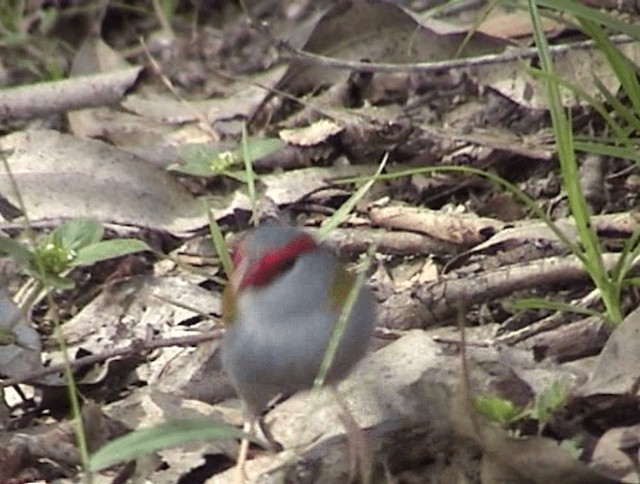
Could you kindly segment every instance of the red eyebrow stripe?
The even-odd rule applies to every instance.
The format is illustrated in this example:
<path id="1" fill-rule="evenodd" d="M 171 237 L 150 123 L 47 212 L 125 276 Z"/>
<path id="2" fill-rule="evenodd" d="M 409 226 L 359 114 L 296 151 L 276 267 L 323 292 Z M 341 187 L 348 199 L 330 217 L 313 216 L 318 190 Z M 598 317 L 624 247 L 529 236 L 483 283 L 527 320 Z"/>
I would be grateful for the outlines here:
<path id="1" fill-rule="evenodd" d="M 298 256 L 315 248 L 316 244 L 314 240 L 310 235 L 303 233 L 292 240 L 285 246 L 267 251 L 257 263 L 249 269 L 240 284 L 239 290 L 249 286 L 261 286 L 270 282 L 282 269 L 288 262 L 295 260 Z"/>

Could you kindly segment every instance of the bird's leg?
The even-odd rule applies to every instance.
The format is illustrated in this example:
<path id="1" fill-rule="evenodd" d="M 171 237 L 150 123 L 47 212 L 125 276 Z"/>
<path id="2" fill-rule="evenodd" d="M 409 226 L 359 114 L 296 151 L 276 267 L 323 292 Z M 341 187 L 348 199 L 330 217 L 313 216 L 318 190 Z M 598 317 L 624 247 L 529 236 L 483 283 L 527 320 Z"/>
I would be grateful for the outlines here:
<path id="1" fill-rule="evenodd" d="M 283 449 L 282 445 L 276 441 L 268 426 L 266 424 L 263 416 L 259 416 L 257 419 L 258 426 L 260 430 L 264 436 L 268 444 L 269 451 L 275 453 L 281 452 Z"/>
<path id="2" fill-rule="evenodd" d="M 340 419 L 345 428 L 350 457 L 350 481 L 353 481 L 358 472 L 363 484 L 369 484 L 372 478 L 373 462 L 373 452 L 371 446 L 364 433 L 360 427 L 349 409 L 347 404 L 335 387 L 332 384 L 330 387 L 333 395 L 341 411 Z"/>
<path id="3" fill-rule="evenodd" d="M 246 438 L 242 438 L 236 464 L 237 477 L 236 475 L 237 484 L 243 484 L 248 481 L 248 478 L 245 470 L 249 446 L 249 440 Z M 256 417 L 252 415 L 248 420 L 246 420 L 243 426 L 243 432 L 251 435 L 254 431 Z"/>
<path id="4" fill-rule="evenodd" d="M 270 430 L 264 421 L 263 417 L 251 414 L 251 415 L 245 422 L 243 426 L 243 432 L 250 434 L 254 434 L 256 422 L 267 442 L 269 450 L 274 453 L 281 452 L 283 449 L 281 445 L 275 440 Z M 248 439 L 245 438 L 241 440 L 240 447 L 236 464 L 237 474 L 236 478 L 238 484 L 242 484 L 248 481 L 248 477 L 245 470 L 250 443 Z"/>

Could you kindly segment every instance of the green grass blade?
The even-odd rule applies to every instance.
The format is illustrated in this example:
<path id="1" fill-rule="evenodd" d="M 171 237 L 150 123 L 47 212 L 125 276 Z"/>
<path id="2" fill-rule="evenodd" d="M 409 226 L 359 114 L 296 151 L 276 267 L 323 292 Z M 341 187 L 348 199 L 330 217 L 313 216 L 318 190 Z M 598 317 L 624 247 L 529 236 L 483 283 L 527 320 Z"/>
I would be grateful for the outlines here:
<path id="1" fill-rule="evenodd" d="M 371 177 L 364 179 L 364 183 L 339 207 L 333 215 L 324 221 L 315 234 L 321 239 L 344 222 L 357 204 L 364 196 L 378 179 L 384 168 L 388 159 L 388 152 L 384 156 L 375 174 Z M 359 183 L 363 180 L 359 178 L 353 180 Z"/>
<path id="2" fill-rule="evenodd" d="M 622 147 L 609 145 L 600 143 L 593 143 L 589 142 L 575 141 L 574 145 L 576 150 L 581 152 L 623 159 L 632 160 L 639 164 L 640 164 L 640 150 L 626 146 Z"/>
<path id="3" fill-rule="evenodd" d="M 167 422 L 153 427 L 137 430 L 110 442 L 97 451 L 90 457 L 88 470 L 94 472 L 128 460 L 163 449 L 197 440 L 247 439 L 255 443 L 263 445 L 260 441 L 232 426 L 223 423 L 205 419 L 186 419 Z"/>
<path id="4" fill-rule="evenodd" d="M 619 302 L 607 274 L 602 257 L 602 251 L 596 234 L 591 225 L 588 207 L 580 186 L 577 161 L 575 157 L 572 128 L 562 103 L 558 83 L 550 79 L 546 82 L 548 102 L 555 134 L 559 160 L 562 175 L 571 213 L 574 218 L 584 252 L 584 265 L 594 283 L 599 290 L 607 311 L 608 318 L 615 324 L 619 323 L 622 319 Z M 553 74 L 553 65 L 538 9 L 536 0 L 528 0 L 535 39 L 538 48 L 542 71 Z"/>
<path id="5" fill-rule="evenodd" d="M 571 14 L 579 18 L 587 19 L 616 31 L 626 34 L 635 39 L 640 40 L 640 30 L 637 25 L 633 25 L 620 20 L 597 9 L 591 8 L 572 0 L 537 0 L 537 5 L 543 7 L 562 12 L 566 14 Z M 531 0 L 529 2 L 531 8 Z"/>
<path id="6" fill-rule="evenodd" d="M 230 278 L 234 268 L 233 263 L 231 259 L 229 250 L 222 231 L 209 206 L 207 204 L 206 208 L 206 212 L 208 216 L 210 233 L 211 235 L 213 244 L 222 266 L 228 279 Z"/>
<path id="7" fill-rule="evenodd" d="M 532 309 L 537 310 L 542 309 L 556 311 L 561 311 L 589 316 L 601 316 L 601 312 L 573 305 L 568 303 L 540 298 L 523 298 L 505 303 L 505 308 L 512 310 L 528 310 Z"/>
<path id="8" fill-rule="evenodd" d="M 253 161 L 249 147 L 248 136 L 246 125 L 246 123 L 243 123 L 242 128 L 242 138 L 241 140 L 242 156 L 247 177 L 246 182 L 247 188 L 252 210 L 252 218 L 254 226 L 257 226 L 259 222 L 257 212 L 257 198 L 255 177 L 255 173 L 253 170 Z"/>

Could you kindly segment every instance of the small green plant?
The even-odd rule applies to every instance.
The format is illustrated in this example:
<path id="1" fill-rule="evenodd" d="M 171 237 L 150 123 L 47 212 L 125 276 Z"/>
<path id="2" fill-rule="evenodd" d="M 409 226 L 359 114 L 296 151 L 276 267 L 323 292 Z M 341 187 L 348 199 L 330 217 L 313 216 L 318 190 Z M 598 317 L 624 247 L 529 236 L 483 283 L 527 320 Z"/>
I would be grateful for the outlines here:
<path id="1" fill-rule="evenodd" d="M 631 238 L 635 245 L 626 244 L 617 265 L 611 273 L 606 270 L 602 255 L 603 251 L 596 234 L 591 224 L 587 203 L 578 180 L 578 169 L 574 139 L 570 119 L 562 103 L 560 93 L 560 84 L 554 74 L 553 63 L 542 25 L 537 3 L 533 0 L 528 1 L 534 31 L 534 35 L 540 56 L 541 71 L 544 75 L 553 129 L 555 134 L 562 177 L 570 208 L 578 231 L 580 244 L 570 246 L 575 256 L 579 258 L 599 292 L 604 305 L 607 318 L 612 324 L 619 324 L 623 317 L 620 305 L 621 290 L 626 283 L 625 278 L 631 266 L 640 253 L 638 229 Z M 608 17 L 604 17 L 591 9 L 587 10 L 574 2 L 568 0 L 561 2 L 556 2 L 554 8 L 567 8 L 576 15 L 585 31 L 590 34 L 606 57 L 621 83 L 623 89 L 636 110 L 640 104 L 640 87 L 634 67 L 610 42 L 596 21 L 610 23 Z M 613 27 L 626 33 L 630 26 L 616 22 Z M 619 102 L 619 108 L 623 114 L 630 112 Z M 625 117 L 634 127 L 634 115 Z M 613 100 L 616 96 L 608 95 L 609 100 Z"/>
<path id="2" fill-rule="evenodd" d="M 504 428 L 517 426 L 518 422 L 528 418 L 536 421 L 538 425 L 538 434 L 541 434 L 545 427 L 552 417 L 566 402 L 568 394 L 568 385 L 562 381 L 554 381 L 538 394 L 530 405 L 523 409 L 519 408 L 511 401 L 502 397 L 494 395 L 484 395 L 476 397 L 474 401 L 476 410 L 489 421 L 497 424 Z"/>
<path id="3" fill-rule="evenodd" d="M 182 165 L 171 165 L 170 169 L 191 175 L 208 177 L 222 175 L 230 177 L 246 184 L 252 210 L 252 220 L 258 224 L 257 210 L 256 175 L 253 169 L 253 161 L 281 149 L 284 144 L 281 140 L 275 138 L 255 139 L 249 138 L 245 123 L 243 124 L 241 142 L 238 148 L 228 151 L 212 150 L 202 145 L 187 145 L 182 151 L 182 155 L 186 162 Z M 222 231 L 208 206 L 205 202 L 205 209 L 209 219 L 209 225 L 211 238 L 226 275 L 230 277 L 233 267 L 228 248 Z"/>
<path id="4" fill-rule="evenodd" d="M 74 282 L 67 277 L 69 271 L 75 267 L 149 249 L 145 243 L 135 239 L 118 239 L 105 241 L 101 240 L 104 233 L 102 226 L 95 220 L 86 217 L 69 221 L 55 228 L 52 232 L 37 240 L 31 230 L 27 230 L 30 242 L 24 243 L 12 239 L 4 235 L 0 235 L 0 252 L 14 258 L 21 266 L 24 271 L 37 282 L 26 298 L 25 306 L 31 306 L 43 291 L 51 308 L 56 306 L 52 296 L 52 290 L 73 288 Z M 76 422 L 75 429 L 81 460 L 85 469 L 88 465 L 89 457 L 77 391 L 71 370 L 65 343 L 60 331 L 60 323 L 54 311 L 54 324 L 59 345 L 66 365 L 65 374 L 72 411 Z"/>
<path id="5" fill-rule="evenodd" d="M 69 270 L 79 266 L 90 265 L 97 262 L 150 249 L 146 243 L 136 239 L 123 239 L 103 240 L 104 230 L 101 224 L 92 218 L 79 218 L 71 220 L 60 225 L 32 245 L 26 244 L 4 236 L 0 235 L 0 252 L 10 256 L 21 263 L 24 271 L 45 286 L 57 289 L 71 289 L 74 285 L 73 281 L 66 276 Z"/>
<path id="6" fill-rule="evenodd" d="M 514 403 L 507 399 L 493 395 L 485 395 L 476 397 L 474 402 L 477 411 L 488 420 L 498 424 L 502 427 L 507 427 L 523 417 L 524 413 Z"/>
<path id="7" fill-rule="evenodd" d="M 569 388 L 566 382 L 555 380 L 535 397 L 534 404 L 532 408 L 528 411 L 530 417 L 538 421 L 539 434 L 550 420 L 554 413 L 562 407 L 567 400 Z"/>
<path id="8" fill-rule="evenodd" d="M 170 170 L 190 175 L 203 177 L 226 176 L 233 178 L 243 183 L 247 183 L 247 175 L 244 163 L 253 161 L 280 149 L 284 144 L 281 140 L 274 138 L 259 139 L 247 138 L 241 146 L 233 150 L 226 150 L 214 149 L 202 144 L 188 144 L 180 147 L 180 155 L 185 162 L 169 166 Z"/>

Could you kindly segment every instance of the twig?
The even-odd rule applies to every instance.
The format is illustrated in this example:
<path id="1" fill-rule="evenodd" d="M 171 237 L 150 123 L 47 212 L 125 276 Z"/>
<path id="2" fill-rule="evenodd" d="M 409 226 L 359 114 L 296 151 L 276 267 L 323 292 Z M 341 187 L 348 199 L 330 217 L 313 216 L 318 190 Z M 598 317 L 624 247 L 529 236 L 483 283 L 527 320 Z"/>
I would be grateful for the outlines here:
<path id="1" fill-rule="evenodd" d="M 333 58 L 308 52 L 291 46 L 288 42 L 273 35 L 265 22 L 258 21 L 250 18 L 251 25 L 266 36 L 279 48 L 295 59 L 310 61 L 320 66 L 338 69 L 377 72 L 434 72 L 466 67 L 475 67 L 509 62 L 537 57 L 538 51 L 536 47 L 526 48 L 511 48 L 501 53 L 431 62 L 402 64 L 398 63 L 384 63 L 353 61 Z M 596 45 L 591 39 L 579 42 L 549 46 L 550 53 L 555 56 L 574 50 L 582 50 L 591 49 Z M 621 44 L 635 42 L 635 40 L 626 35 L 622 34 L 609 38 L 614 44 Z"/>
<path id="2" fill-rule="evenodd" d="M 77 359 L 69 363 L 70 369 L 74 369 L 84 366 L 102 362 L 114 357 L 141 354 L 159 348 L 173 346 L 194 346 L 203 342 L 218 339 L 223 335 L 223 329 L 217 329 L 208 332 L 187 336 L 162 339 L 152 339 L 148 340 L 136 339 L 127 347 L 113 349 L 102 353 L 91 355 Z M 14 385 L 29 382 L 50 374 L 62 371 L 66 368 L 64 363 L 59 363 L 48 367 L 39 369 L 28 373 L 22 376 L 13 378 L 0 382 L 0 389 Z"/>

